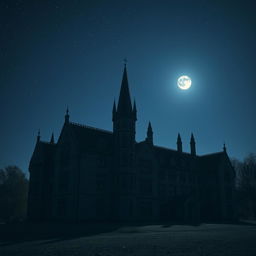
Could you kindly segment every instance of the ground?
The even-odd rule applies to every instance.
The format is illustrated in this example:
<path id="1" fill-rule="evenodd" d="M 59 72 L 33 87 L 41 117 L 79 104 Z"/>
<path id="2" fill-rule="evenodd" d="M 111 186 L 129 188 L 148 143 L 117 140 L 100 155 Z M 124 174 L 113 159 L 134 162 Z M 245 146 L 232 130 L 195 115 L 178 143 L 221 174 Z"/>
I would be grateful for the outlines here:
<path id="1" fill-rule="evenodd" d="M 168 224 L 142 225 L 128 224 L 124 225 L 118 224 L 58 224 L 43 223 L 39 224 L 26 224 L 0 225 L 0 256 L 12 256 L 16 255 L 37 256 L 41 255 L 48 256 L 124 256 L 132 255 L 135 256 L 196 256 L 210 256 L 214 255 L 219 256 L 256 256 L 256 225 L 252 223 L 228 224 L 204 224 L 192 226 L 188 225 L 172 225 Z"/>

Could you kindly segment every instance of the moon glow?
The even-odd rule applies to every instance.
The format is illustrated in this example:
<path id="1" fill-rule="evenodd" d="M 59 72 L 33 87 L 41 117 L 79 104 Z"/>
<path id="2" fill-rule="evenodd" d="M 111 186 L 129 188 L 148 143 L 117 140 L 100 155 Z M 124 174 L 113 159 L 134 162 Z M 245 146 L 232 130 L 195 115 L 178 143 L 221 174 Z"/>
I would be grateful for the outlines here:
<path id="1" fill-rule="evenodd" d="M 185 75 L 184 75 L 180 77 L 179 76 L 177 83 L 178 87 L 183 90 L 187 90 L 191 87 L 192 81 L 190 77 Z"/>

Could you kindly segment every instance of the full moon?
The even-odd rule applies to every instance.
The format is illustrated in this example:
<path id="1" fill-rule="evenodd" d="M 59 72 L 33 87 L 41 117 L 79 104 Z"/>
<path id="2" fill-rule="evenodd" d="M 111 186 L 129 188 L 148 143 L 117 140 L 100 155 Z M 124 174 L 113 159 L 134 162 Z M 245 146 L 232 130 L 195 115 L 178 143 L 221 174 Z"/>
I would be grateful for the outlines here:
<path id="1" fill-rule="evenodd" d="M 177 83 L 178 87 L 183 90 L 187 90 L 191 87 L 192 81 L 190 77 L 185 75 L 184 75 L 180 77 L 179 76 Z"/>

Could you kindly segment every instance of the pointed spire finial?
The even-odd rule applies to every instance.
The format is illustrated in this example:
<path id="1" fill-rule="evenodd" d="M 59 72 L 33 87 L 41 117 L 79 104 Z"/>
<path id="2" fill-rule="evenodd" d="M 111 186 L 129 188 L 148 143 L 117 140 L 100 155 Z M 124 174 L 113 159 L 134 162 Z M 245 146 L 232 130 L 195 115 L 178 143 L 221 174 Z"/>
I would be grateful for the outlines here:
<path id="1" fill-rule="evenodd" d="M 128 61 L 127 58 L 124 58 L 123 61 L 124 63 L 124 67 L 126 67 Z"/>
<path id="2" fill-rule="evenodd" d="M 40 137 L 41 139 L 40 133 L 40 129 L 38 129 L 37 142 L 40 142 Z"/>
<path id="3" fill-rule="evenodd" d="M 53 131 L 51 136 L 50 143 L 53 144 L 54 144 L 54 135 Z"/>
<path id="4" fill-rule="evenodd" d="M 151 124 L 151 123 L 149 120 L 147 131 L 147 136 L 146 141 L 150 143 L 151 144 L 153 144 L 153 132 Z"/>
<path id="5" fill-rule="evenodd" d="M 130 95 L 128 81 L 127 70 L 125 65 L 122 78 L 121 86 L 118 103 L 117 108 L 117 112 L 123 116 L 127 116 L 131 117 L 132 113 L 132 107 Z"/>
<path id="6" fill-rule="evenodd" d="M 223 152 L 227 153 L 225 152 L 227 152 L 226 147 L 226 145 L 224 141 L 223 148 Z"/>
<path id="7" fill-rule="evenodd" d="M 67 107 L 65 117 L 65 123 L 69 123 L 69 109 L 67 105 Z"/>
<path id="8" fill-rule="evenodd" d="M 191 155 L 195 156 L 196 154 L 196 144 L 193 133 L 191 133 L 190 145 L 191 151 Z"/>
<path id="9" fill-rule="evenodd" d="M 152 129 L 151 122 L 149 120 L 148 126 L 148 130 L 152 131 Z"/>
<path id="10" fill-rule="evenodd" d="M 178 133 L 177 140 L 177 151 L 181 153 L 182 151 L 182 142 L 181 138 L 180 133 Z"/>

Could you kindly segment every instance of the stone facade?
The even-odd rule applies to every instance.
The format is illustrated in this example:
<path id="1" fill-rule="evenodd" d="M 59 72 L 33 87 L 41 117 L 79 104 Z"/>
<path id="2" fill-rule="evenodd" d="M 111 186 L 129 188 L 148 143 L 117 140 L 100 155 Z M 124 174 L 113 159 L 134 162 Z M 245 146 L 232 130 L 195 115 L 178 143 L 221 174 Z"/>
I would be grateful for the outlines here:
<path id="1" fill-rule="evenodd" d="M 192 133 L 190 142 L 191 153 L 182 152 L 182 142 L 179 134 L 177 140 L 177 150 L 165 148 L 154 145 L 152 125 L 149 123 L 146 139 L 140 142 L 135 141 L 137 114 L 136 103 L 132 105 L 129 90 L 126 67 L 125 66 L 118 104 L 114 104 L 112 113 L 113 131 L 108 131 L 74 123 L 69 120 L 69 114 L 67 110 L 63 127 L 58 140 L 55 144 L 53 135 L 50 142 L 43 142 L 38 134 L 37 142 L 29 165 L 30 177 L 30 182 L 28 208 L 28 217 L 32 220 L 99 221 L 153 221 L 164 220 L 180 222 L 221 221 L 235 219 L 234 194 L 234 184 L 235 174 L 225 148 L 221 152 L 200 156 L 196 155 L 196 143 Z"/>

